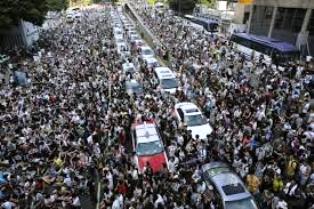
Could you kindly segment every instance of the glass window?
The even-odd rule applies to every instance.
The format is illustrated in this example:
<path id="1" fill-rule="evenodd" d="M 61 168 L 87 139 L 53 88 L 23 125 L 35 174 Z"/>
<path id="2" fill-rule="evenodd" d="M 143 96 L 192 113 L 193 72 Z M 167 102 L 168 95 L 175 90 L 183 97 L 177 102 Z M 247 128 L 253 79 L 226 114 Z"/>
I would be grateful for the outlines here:
<path id="1" fill-rule="evenodd" d="M 137 155 L 141 156 L 146 155 L 152 155 L 160 153 L 163 151 L 163 147 L 160 141 L 154 141 L 152 142 L 146 143 L 142 143 L 138 144 L 137 149 Z"/>
<path id="2" fill-rule="evenodd" d="M 304 19 L 306 13 L 306 9 L 295 9 L 295 10 L 292 23 L 291 25 L 292 29 L 292 31 L 297 33 L 301 30 Z"/>
<path id="3" fill-rule="evenodd" d="M 235 201 L 231 201 L 225 202 L 226 207 L 224 208 L 229 209 L 258 209 L 256 204 L 252 198 L 248 198 L 246 199 Z"/>
<path id="4" fill-rule="evenodd" d="M 227 167 L 218 167 L 216 168 L 212 168 L 207 170 L 207 172 L 206 172 L 209 177 L 212 177 L 225 172 L 230 172 L 230 169 Z"/>
<path id="5" fill-rule="evenodd" d="M 309 35 L 314 35 L 314 10 L 312 10 L 311 18 L 310 18 L 308 26 Z"/>
<path id="6" fill-rule="evenodd" d="M 238 194 L 241 193 L 245 193 L 245 190 L 243 186 L 239 183 L 235 184 L 222 186 L 222 189 L 227 196 L 230 195 Z"/>
<path id="7" fill-rule="evenodd" d="M 301 29 L 305 15 L 306 11 L 306 9 L 286 8 L 278 8 L 275 20 L 275 29 L 285 30 L 288 31 L 296 33 L 298 33 Z"/>
<path id="8" fill-rule="evenodd" d="M 187 126 L 199 126 L 207 123 L 207 120 L 201 115 L 203 114 L 197 114 L 195 115 L 190 115 L 186 116 L 185 123 L 186 121 Z"/>
<path id="9" fill-rule="evenodd" d="M 284 18 L 285 12 L 285 8 L 279 8 L 278 7 L 277 12 L 275 19 L 275 23 L 274 28 L 278 29 L 282 29 L 282 25 Z"/>
<path id="10" fill-rule="evenodd" d="M 251 32 L 255 34 L 262 35 L 267 35 L 268 33 L 271 22 L 273 11 L 274 8 L 273 7 L 263 6 L 254 6 L 253 11 L 251 26 Z"/>
<path id="11" fill-rule="evenodd" d="M 170 89 L 177 88 L 178 86 L 177 81 L 174 79 L 162 79 L 161 81 L 161 85 L 163 89 Z"/>

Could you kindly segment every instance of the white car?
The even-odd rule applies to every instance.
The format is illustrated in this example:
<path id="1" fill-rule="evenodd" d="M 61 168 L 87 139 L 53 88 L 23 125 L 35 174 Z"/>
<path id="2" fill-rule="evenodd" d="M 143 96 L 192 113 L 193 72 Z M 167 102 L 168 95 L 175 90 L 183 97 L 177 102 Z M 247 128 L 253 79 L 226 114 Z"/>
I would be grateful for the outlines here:
<path id="1" fill-rule="evenodd" d="M 132 63 L 127 62 L 123 64 L 122 63 L 122 67 L 123 73 L 127 74 L 125 73 L 130 73 L 132 74 L 136 72 L 137 70 L 134 64 Z"/>
<path id="2" fill-rule="evenodd" d="M 142 60 L 146 58 L 149 58 L 154 57 L 154 52 L 150 47 L 146 46 L 141 46 L 140 49 L 140 57 Z"/>
<path id="3" fill-rule="evenodd" d="M 133 80 L 127 81 L 125 82 L 125 86 L 127 94 L 131 97 L 135 96 L 133 95 L 135 94 L 137 96 L 143 96 L 144 94 L 143 86 L 137 81 L 135 79 L 131 79 Z"/>
<path id="4" fill-rule="evenodd" d="M 211 134 L 213 130 L 209 123 L 207 118 L 204 116 L 200 110 L 195 104 L 187 102 L 182 102 L 184 103 L 179 103 L 175 105 L 175 108 L 174 113 L 177 119 L 178 125 L 186 125 L 188 130 L 191 130 L 193 138 L 196 138 L 196 135 L 198 135 L 200 140 L 201 139 L 206 139 L 207 135 Z"/>
<path id="5" fill-rule="evenodd" d="M 141 39 L 137 39 L 130 41 L 131 45 L 135 47 L 137 49 L 141 48 L 140 47 L 145 45 L 145 42 Z"/>
<path id="6" fill-rule="evenodd" d="M 117 24 L 116 22 L 117 27 L 116 25 L 113 29 L 114 33 L 120 32 L 118 33 L 122 32 L 121 33 L 123 32 L 123 28 L 121 24 Z"/>
<path id="7" fill-rule="evenodd" d="M 174 73 L 167 67 L 155 67 L 154 70 L 154 74 L 155 82 L 157 85 L 157 89 L 158 89 L 162 92 L 166 92 L 171 94 L 175 94 L 178 88 L 178 84 L 175 73 Z"/>
<path id="8" fill-rule="evenodd" d="M 148 66 L 146 67 L 157 67 L 161 66 L 159 62 L 156 58 L 152 57 L 148 57 L 150 58 L 145 58 L 143 59 L 144 63 Z"/>
<path id="9" fill-rule="evenodd" d="M 74 17 L 71 15 L 67 15 L 66 18 L 66 22 L 69 23 L 73 23 L 74 21 Z"/>
<path id="10" fill-rule="evenodd" d="M 125 58 L 129 56 L 130 56 L 131 52 L 130 54 L 130 50 L 128 46 L 125 42 L 120 42 L 122 43 L 118 43 L 117 46 L 117 51 L 119 55 L 123 58 Z"/>
<path id="11" fill-rule="evenodd" d="M 124 43 L 125 41 L 123 38 L 119 37 L 116 38 L 115 36 L 115 41 L 116 45 L 119 45 L 120 43 Z"/>
<path id="12" fill-rule="evenodd" d="M 130 41 L 132 42 L 132 41 L 141 39 L 140 35 L 138 34 L 133 34 L 129 36 Z"/>

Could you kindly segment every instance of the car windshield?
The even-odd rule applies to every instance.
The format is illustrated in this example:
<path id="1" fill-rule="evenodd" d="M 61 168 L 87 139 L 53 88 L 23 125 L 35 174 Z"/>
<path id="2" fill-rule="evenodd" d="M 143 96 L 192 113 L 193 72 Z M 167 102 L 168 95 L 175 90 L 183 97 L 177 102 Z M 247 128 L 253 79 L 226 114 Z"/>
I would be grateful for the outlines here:
<path id="1" fill-rule="evenodd" d="M 207 123 L 206 119 L 201 115 L 203 114 L 197 114 L 195 115 L 190 115 L 186 116 L 186 121 L 185 121 L 188 127 L 189 126 L 199 126 L 204 124 Z"/>
<path id="2" fill-rule="evenodd" d="M 162 79 L 161 82 L 161 87 L 164 89 L 170 89 L 177 88 L 178 86 L 177 81 L 174 79 Z"/>
<path id="3" fill-rule="evenodd" d="M 127 88 L 132 90 L 132 92 L 138 94 L 142 94 L 143 93 L 143 89 L 141 85 L 137 83 L 133 83 L 135 84 L 129 84 Z"/>
<path id="4" fill-rule="evenodd" d="M 153 55 L 153 54 L 152 50 L 148 49 L 144 49 L 142 52 L 142 54 L 147 55 Z"/>
<path id="5" fill-rule="evenodd" d="M 212 168 L 207 170 L 207 173 L 209 177 L 212 177 L 225 172 L 230 172 L 230 169 L 227 167 L 219 167 L 215 168 Z"/>
<path id="6" fill-rule="evenodd" d="M 124 41 L 124 40 L 119 38 L 118 40 L 117 38 L 117 43 L 123 43 Z"/>
<path id="7" fill-rule="evenodd" d="M 258 209 L 256 204 L 252 198 L 248 198 L 244 199 L 235 201 L 231 201 L 225 202 L 226 209 Z"/>
<path id="8" fill-rule="evenodd" d="M 127 72 L 135 72 L 135 69 L 132 67 L 128 67 L 124 70 Z"/>
<path id="9" fill-rule="evenodd" d="M 160 153 L 163 151 L 163 147 L 160 141 L 155 141 L 147 143 L 142 143 L 138 144 L 137 149 L 136 151 L 137 155 L 141 156 L 148 155 L 152 155 Z"/>

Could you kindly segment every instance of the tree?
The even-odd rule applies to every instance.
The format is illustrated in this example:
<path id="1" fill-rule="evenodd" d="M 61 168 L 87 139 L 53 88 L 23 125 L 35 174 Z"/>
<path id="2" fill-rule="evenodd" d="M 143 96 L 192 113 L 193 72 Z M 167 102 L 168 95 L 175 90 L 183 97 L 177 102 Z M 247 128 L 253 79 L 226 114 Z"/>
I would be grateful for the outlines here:
<path id="1" fill-rule="evenodd" d="M 205 5 L 210 8 L 215 8 L 216 2 L 218 0 L 199 0 L 198 2 L 203 5 Z"/>
<path id="2" fill-rule="evenodd" d="M 47 1 L 47 5 L 49 9 L 49 11 L 61 11 L 67 9 L 67 8 L 69 4 L 68 0 L 45 0 Z"/>
<path id="3" fill-rule="evenodd" d="M 172 10 L 176 11 L 181 14 L 184 14 L 193 12 L 193 10 L 196 4 L 196 0 L 169 0 L 169 6 Z"/>
<path id="4" fill-rule="evenodd" d="M 36 25 L 40 25 L 44 22 L 46 14 L 48 10 L 47 4 L 45 0 L 6 0 L 4 1 L 0 1 L 0 28 L 8 28 L 14 25 L 18 25 L 19 21 L 22 19 L 26 21 L 28 21 Z"/>

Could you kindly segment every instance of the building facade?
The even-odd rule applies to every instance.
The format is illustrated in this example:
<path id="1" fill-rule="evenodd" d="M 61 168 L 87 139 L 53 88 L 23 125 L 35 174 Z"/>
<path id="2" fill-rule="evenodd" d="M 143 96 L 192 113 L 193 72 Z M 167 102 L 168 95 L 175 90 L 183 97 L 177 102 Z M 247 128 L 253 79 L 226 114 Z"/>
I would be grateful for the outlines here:
<path id="1" fill-rule="evenodd" d="M 39 38 L 40 27 L 37 26 L 32 24 L 32 23 L 21 20 L 18 25 L 6 30 L 0 30 L 0 52 L 5 51 L 8 49 L 12 49 L 16 47 L 24 47 L 26 48 L 32 46 L 32 44 L 38 40 Z"/>
<path id="2" fill-rule="evenodd" d="M 248 31 L 253 34 L 262 35 L 288 42 L 296 45 L 301 51 L 303 55 L 309 55 L 314 56 L 314 0 L 254 0 L 252 5 L 247 6 L 242 9 L 244 15 L 242 15 L 243 21 L 246 21 L 248 27 Z M 245 13 L 248 18 L 245 19 Z"/>

